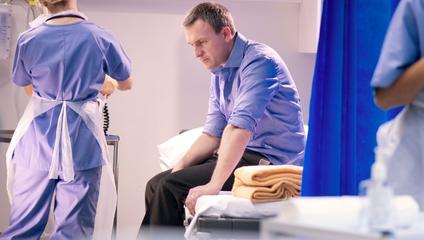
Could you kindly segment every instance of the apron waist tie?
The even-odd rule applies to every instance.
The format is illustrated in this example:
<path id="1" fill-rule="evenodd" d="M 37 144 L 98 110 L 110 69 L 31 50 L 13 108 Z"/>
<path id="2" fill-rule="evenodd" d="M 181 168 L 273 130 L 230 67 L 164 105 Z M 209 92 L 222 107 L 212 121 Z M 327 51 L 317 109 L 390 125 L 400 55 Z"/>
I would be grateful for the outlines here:
<path id="1" fill-rule="evenodd" d="M 62 165 L 63 177 L 65 181 L 70 181 L 74 180 L 74 171 L 71 140 L 70 138 L 67 117 L 67 107 L 68 103 L 65 101 L 63 101 L 61 111 L 58 118 L 55 140 L 53 151 L 51 164 L 49 172 L 49 179 L 58 179 L 59 163 L 59 157 L 61 152 L 62 160 Z"/>

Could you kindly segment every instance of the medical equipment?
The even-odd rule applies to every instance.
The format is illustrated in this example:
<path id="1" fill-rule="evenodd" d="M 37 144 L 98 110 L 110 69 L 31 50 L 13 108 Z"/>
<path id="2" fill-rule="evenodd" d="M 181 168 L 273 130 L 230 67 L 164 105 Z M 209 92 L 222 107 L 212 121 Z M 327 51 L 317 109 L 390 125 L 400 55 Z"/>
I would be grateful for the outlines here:
<path id="1" fill-rule="evenodd" d="M 110 124 L 110 118 L 108 106 L 106 101 L 107 99 L 107 97 L 105 95 L 99 94 L 97 99 L 100 105 L 100 107 L 102 110 L 102 117 L 103 115 L 102 121 L 104 134 L 107 136 L 109 134 L 107 134 Z"/>
<path id="2" fill-rule="evenodd" d="M 24 1 L 9 0 L 3 1 L 5 0 L 0 0 L 0 60 L 4 60 L 9 59 L 11 51 L 12 35 L 12 25 L 13 19 L 12 10 L 12 6 L 19 6 L 24 8 L 27 12 L 27 22 L 31 20 L 35 19 L 37 10 L 34 0 Z"/>
<path id="3" fill-rule="evenodd" d="M 11 35 L 12 21 L 12 10 L 11 5 L 7 4 L 3 4 L 1 5 L 0 6 L 0 60 L 4 60 L 9 58 L 10 54 Z"/>
<path id="4" fill-rule="evenodd" d="M 107 103 L 105 103 L 103 109 L 103 129 L 106 136 L 107 134 L 107 132 L 109 128 L 110 124 L 110 120 L 109 111 Z"/>

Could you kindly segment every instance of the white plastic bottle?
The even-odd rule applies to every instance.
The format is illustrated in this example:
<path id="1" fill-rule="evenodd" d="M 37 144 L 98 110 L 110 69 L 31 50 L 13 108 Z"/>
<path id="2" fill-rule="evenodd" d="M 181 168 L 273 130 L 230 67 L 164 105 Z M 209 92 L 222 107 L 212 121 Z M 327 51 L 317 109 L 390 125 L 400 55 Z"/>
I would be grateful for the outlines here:
<path id="1" fill-rule="evenodd" d="M 367 190 L 368 210 L 368 222 L 370 230 L 374 231 L 385 232 L 392 232 L 393 228 L 393 209 L 393 190 L 388 186 L 386 182 L 387 176 L 387 171 L 386 167 L 385 162 L 380 159 L 377 152 L 376 160 L 372 166 L 371 173 L 371 180 Z"/>

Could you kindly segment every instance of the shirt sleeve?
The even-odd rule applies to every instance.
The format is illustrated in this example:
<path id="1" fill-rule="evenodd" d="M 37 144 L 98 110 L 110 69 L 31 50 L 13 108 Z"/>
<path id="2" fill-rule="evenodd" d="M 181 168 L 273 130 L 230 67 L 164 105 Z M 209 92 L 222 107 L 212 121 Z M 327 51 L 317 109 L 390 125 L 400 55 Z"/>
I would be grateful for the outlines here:
<path id="1" fill-rule="evenodd" d="M 245 129 L 253 133 L 254 133 L 257 125 L 266 111 L 266 108 L 269 102 L 275 95 L 279 88 L 279 83 L 278 76 L 279 70 L 277 63 L 272 59 L 264 57 L 261 57 L 254 60 L 243 69 L 241 73 L 241 83 L 239 89 L 238 95 L 235 100 L 235 104 L 228 123 L 234 126 Z"/>
<path id="2" fill-rule="evenodd" d="M 131 62 L 130 60 L 124 51 L 122 47 L 116 39 L 111 33 L 108 40 L 109 42 L 106 49 L 104 55 L 104 70 L 106 74 L 119 81 L 126 80 L 130 77 L 131 67 Z"/>
<path id="3" fill-rule="evenodd" d="M 412 1 L 405 0 L 400 2 L 393 17 L 388 29 L 384 42 L 381 54 L 371 82 L 371 86 L 376 87 L 386 88 L 392 85 L 399 76 L 411 65 L 418 60 L 419 56 L 418 30 Z"/>
<path id="4" fill-rule="evenodd" d="M 208 112 L 204 126 L 203 132 L 218 138 L 222 136 L 224 130 L 227 124 L 225 116 L 221 111 L 219 107 L 219 91 L 218 82 L 219 82 L 215 76 L 212 76 L 211 79 Z"/>
<path id="5" fill-rule="evenodd" d="M 24 47 L 21 42 L 21 37 L 19 37 L 17 41 L 17 44 L 14 59 L 12 71 L 12 79 L 15 84 L 19 86 L 26 86 L 32 83 L 32 79 L 30 74 L 29 71 L 25 65 Z"/>

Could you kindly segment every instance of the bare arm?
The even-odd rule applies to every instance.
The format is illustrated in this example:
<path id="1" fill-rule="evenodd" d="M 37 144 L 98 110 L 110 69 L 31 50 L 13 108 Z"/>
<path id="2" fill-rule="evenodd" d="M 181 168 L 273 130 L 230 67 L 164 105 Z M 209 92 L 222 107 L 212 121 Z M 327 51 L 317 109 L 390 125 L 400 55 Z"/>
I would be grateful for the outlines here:
<path id="1" fill-rule="evenodd" d="M 251 137 L 251 133 L 248 131 L 228 124 L 224 131 L 219 150 L 219 154 L 217 164 L 215 168 L 211 179 L 209 183 L 205 185 L 200 186 L 190 189 L 185 204 L 193 215 L 195 211 L 195 206 L 198 198 L 203 195 L 209 195 L 218 194 L 225 182 L 228 178 L 240 160 Z"/>
<path id="2" fill-rule="evenodd" d="M 390 87 L 386 88 L 380 88 L 376 89 L 375 101 L 378 106 L 383 109 L 387 110 L 387 109 L 411 103 L 416 97 L 420 91 L 424 88 L 424 59 L 421 59 L 409 67 Z"/>
<path id="3" fill-rule="evenodd" d="M 132 78 L 131 77 L 123 81 L 117 81 L 117 89 L 120 90 L 124 91 L 125 90 L 130 90 L 132 88 L 133 82 Z"/>
<path id="4" fill-rule="evenodd" d="M 222 187 L 240 160 L 251 137 L 251 132 L 242 128 L 238 128 L 232 125 L 228 125 L 225 129 L 223 134 L 221 146 L 219 150 L 219 154 L 218 161 L 211 179 L 209 184 L 216 187 L 219 191 Z"/>
<path id="5" fill-rule="evenodd" d="M 213 152 L 217 150 L 219 146 L 220 142 L 220 138 L 217 138 L 207 134 L 203 133 L 193 144 L 181 160 L 173 168 L 172 172 L 178 171 L 186 167 L 194 165 L 205 159 L 213 154 Z"/>

